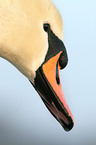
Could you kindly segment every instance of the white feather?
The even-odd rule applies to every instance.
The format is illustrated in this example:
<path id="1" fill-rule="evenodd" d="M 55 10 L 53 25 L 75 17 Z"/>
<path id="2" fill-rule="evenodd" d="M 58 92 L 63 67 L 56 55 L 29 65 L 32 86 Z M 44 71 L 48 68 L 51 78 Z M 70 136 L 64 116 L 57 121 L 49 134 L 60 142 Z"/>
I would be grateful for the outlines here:
<path id="1" fill-rule="evenodd" d="M 35 72 L 42 63 L 43 62 L 45 57 L 48 50 L 48 41 L 47 34 L 43 29 L 43 24 L 47 22 L 51 25 L 51 28 L 55 34 L 56 35 L 61 39 L 63 39 L 63 23 L 61 17 L 61 16 L 58 11 L 54 5 L 51 1 L 52 0 L 0 0 L 0 56 L 4 58 L 10 62 L 29 79 L 30 79 L 32 82 L 35 76 Z"/>

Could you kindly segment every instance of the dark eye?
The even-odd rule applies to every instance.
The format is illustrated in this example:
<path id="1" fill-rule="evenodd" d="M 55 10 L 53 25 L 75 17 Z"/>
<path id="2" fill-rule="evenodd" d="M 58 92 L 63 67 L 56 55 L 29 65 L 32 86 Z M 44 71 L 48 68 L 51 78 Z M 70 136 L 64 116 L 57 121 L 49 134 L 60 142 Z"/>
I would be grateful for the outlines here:
<path id="1" fill-rule="evenodd" d="M 49 31 L 50 27 L 51 26 L 47 23 L 46 22 L 43 26 L 44 29 L 47 33 Z"/>

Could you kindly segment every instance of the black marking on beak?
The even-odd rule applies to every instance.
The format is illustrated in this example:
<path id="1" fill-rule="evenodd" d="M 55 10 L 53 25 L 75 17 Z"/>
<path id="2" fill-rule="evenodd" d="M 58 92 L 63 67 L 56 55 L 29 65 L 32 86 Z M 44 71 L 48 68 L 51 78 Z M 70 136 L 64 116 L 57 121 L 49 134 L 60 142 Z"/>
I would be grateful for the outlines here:
<path id="1" fill-rule="evenodd" d="M 66 48 L 64 44 L 53 32 L 49 26 L 48 28 L 48 32 L 47 30 L 48 36 L 48 42 L 49 46 L 48 51 L 46 55 L 44 63 L 48 61 L 49 59 L 57 54 L 61 51 L 62 51 L 62 55 L 61 53 L 59 60 L 59 64 L 62 70 L 65 66 L 66 68 L 66 66 L 68 62 L 68 58 Z"/>

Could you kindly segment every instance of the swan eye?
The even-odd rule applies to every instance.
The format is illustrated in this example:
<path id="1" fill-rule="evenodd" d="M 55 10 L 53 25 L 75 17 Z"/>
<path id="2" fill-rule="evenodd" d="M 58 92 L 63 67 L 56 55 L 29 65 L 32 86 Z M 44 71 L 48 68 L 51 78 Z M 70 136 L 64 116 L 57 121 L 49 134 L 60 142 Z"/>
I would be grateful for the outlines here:
<path id="1" fill-rule="evenodd" d="M 47 32 L 49 31 L 50 27 L 51 26 L 47 23 L 43 25 L 44 30 Z"/>

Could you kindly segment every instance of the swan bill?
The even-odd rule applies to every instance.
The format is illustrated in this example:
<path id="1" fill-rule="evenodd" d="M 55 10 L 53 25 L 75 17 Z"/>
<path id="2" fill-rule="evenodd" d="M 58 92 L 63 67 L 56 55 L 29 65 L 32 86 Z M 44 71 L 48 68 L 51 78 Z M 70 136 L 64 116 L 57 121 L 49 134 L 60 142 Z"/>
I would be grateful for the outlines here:
<path id="1" fill-rule="evenodd" d="M 36 77 L 33 85 L 41 97 L 44 103 L 53 116 L 59 121 L 62 126 L 66 131 L 70 131 L 73 127 L 74 123 L 74 120 L 71 112 L 68 106 L 64 97 L 61 85 L 59 72 L 60 68 L 58 61 L 59 58 L 62 52 L 60 52 L 55 56 L 54 56 L 48 60 L 48 61 L 43 64 L 39 68 L 36 72 Z"/>

